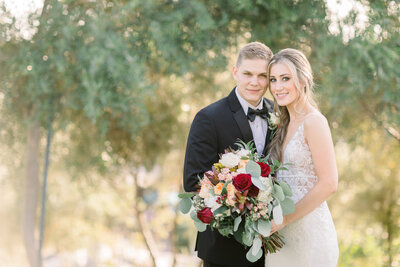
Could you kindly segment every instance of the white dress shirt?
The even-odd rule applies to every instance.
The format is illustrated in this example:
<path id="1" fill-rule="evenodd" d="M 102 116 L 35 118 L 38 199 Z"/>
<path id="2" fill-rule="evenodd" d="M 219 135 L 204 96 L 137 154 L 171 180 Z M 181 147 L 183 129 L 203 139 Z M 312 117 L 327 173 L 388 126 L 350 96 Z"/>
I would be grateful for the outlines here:
<path id="1" fill-rule="evenodd" d="M 250 126 L 253 136 L 257 152 L 260 155 L 262 155 L 265 143 L 266 136 L 268 129 L 268 125 L 267 120 L 260 117 L 261 116 L 256 116 L 254 121 L 253 122 L 249 121 Z M 246 116 L 247 116 L 248 111 L 248 107 L 252 108 L 253 109 L 262 109 L 263 107 L 263 98 L 260 102 L 257 107 L 255 107 L 247 102 L 246 100 L 241 97 L 237 91 L 236 87 L 235 92 L 237 97 L 243 109 Z"/>

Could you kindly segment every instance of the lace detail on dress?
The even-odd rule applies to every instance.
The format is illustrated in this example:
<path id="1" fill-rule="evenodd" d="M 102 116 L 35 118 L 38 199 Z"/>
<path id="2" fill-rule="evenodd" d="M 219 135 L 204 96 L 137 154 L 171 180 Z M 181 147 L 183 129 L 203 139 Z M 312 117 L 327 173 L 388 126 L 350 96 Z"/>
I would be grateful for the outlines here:
<path id="1" fill-rule="evenodd" d="M 277 179 L 286 181 L 293 189 L 293 196 L 292 198 L 296 204 L 306 194 L 317 182 L 317 176 L 315 175 L 313 161 L 312 162 L 311 152 L 308 145 L 305 140 L 304 135 L 304 122 L 300 124 L 300 125 L 295 133 L 291 139 L 287 144 L 284 153 L 284 158 L 283 163 L 287 165 L 288 170 L 279 171 L 277 175 Z"/>
<path id="2" fill-rule="evenodd" d="M 323 202 L 320 206 L 302 218 L 291 223 L 283 228 L 280 232 L 284 237 L 285 245 L 279 252 L 272 254 L 266 255 L 266 267 L 290 267 L 294 266 L 305 267 L 332 267 L 337 265 L 339 253 L 336 232 L 330 212 L 326 202 Z M 315 173 L 310 149 L 305 140 L 304 133 L 304 121 L 299 127 L 291 139 L 287 144 L 284 153 L 284 158 L 283 163 L 290 164 L 286 166 L 288 170 L 279 171 L 276 179 L 286 181 L 291 187 L 293 194 L 292 199 L 296 203 L 300 200 L 314 187 L 318 180 L 318 178 Z"/>

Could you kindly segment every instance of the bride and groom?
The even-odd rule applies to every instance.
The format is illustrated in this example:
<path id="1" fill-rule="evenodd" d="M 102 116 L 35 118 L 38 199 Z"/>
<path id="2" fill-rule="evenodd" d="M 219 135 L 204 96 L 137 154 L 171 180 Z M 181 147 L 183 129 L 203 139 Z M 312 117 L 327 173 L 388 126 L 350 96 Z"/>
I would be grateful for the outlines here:
<path id="1" fill-rule="evenodd" d="M 339 253 L 335 228 L 326 201 L 330 195 L 336 191 L 338 178 L 333 145 L 328 122 L 318 109 L 313 97 L 313 77 L 311 67 L 303 53 L 294 49 L 284 49 L 273 55 L 270 49 L 262 43 L 254 42 L 246 45 L 240 50 L 236 63 L 232 71 L 236 86 L 228 96 L 200 110 L 194 118 L 188 137 L 184 167 L 184 189 L 189 192 L 197 191 L 198 175 L 202 176 L 228 147 L 236 148 L 234 144 L 239 138 L 245 142 L 254 141 L 257 152 L 264 156 L 268 154 L 273 158 L 290 164 L 288 170 L 278 172 L 277 179 L 287 182 L 293 191 L 292 198 L 296 204 L 294 213 L 285 215 L 282 224 L 272 226 L 271 233 L 277 231 L 284 236 L 285 244 L 277 253 L 265 255 L 254 264 L 246 260 L 247 249 L 240 244 L 233 238 L 225 238 L 216 231 L 207 230 L 198 234 L 195 249 L 204 263 L 204 267 L 233 267 L 258 266 L 262 267 L 309 266 L 336 266 Z M 280 122 L 274 133 L 268 128 L 268 117 L 271 112 L 277 112 Z M 268 87 L 274 99 L 274 102 L 263 97 Z"/>

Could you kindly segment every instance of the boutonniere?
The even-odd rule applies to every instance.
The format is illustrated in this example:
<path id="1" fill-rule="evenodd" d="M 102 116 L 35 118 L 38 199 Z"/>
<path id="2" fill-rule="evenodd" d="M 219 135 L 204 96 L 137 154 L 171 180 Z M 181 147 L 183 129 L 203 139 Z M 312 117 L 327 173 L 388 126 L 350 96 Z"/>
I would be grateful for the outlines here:
<path id="1" fill-rule="evenodd" d="M 268 119 L 268 127 L 270 130 L 274 130 L 278 128 L 276 127 L 279 127 L 280 121 L 279 115 L 275 112 L 274 114 L 274 112 L 270 112 L 267 121 Z"/>

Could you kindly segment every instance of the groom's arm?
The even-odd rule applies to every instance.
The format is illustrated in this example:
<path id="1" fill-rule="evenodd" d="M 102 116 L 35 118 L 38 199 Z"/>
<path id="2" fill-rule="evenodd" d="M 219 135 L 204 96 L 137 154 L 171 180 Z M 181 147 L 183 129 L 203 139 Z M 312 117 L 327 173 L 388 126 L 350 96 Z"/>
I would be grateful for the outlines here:
<path id="1" fill-rule="evenodd" d="M 192 123 L 188 137 L 185 157 L 183 181 L 185 191 L 189 192 L 193 192 L 199 189 L 197 186 L 199 180 L 198 176 L 202 177 L 204 172 L 210 170 L 212 166 L 218 159 L 218 145 L 216 128 L 210 114 L 207 114 L 206 110 L 202 109 L 195 117 Z"/>

